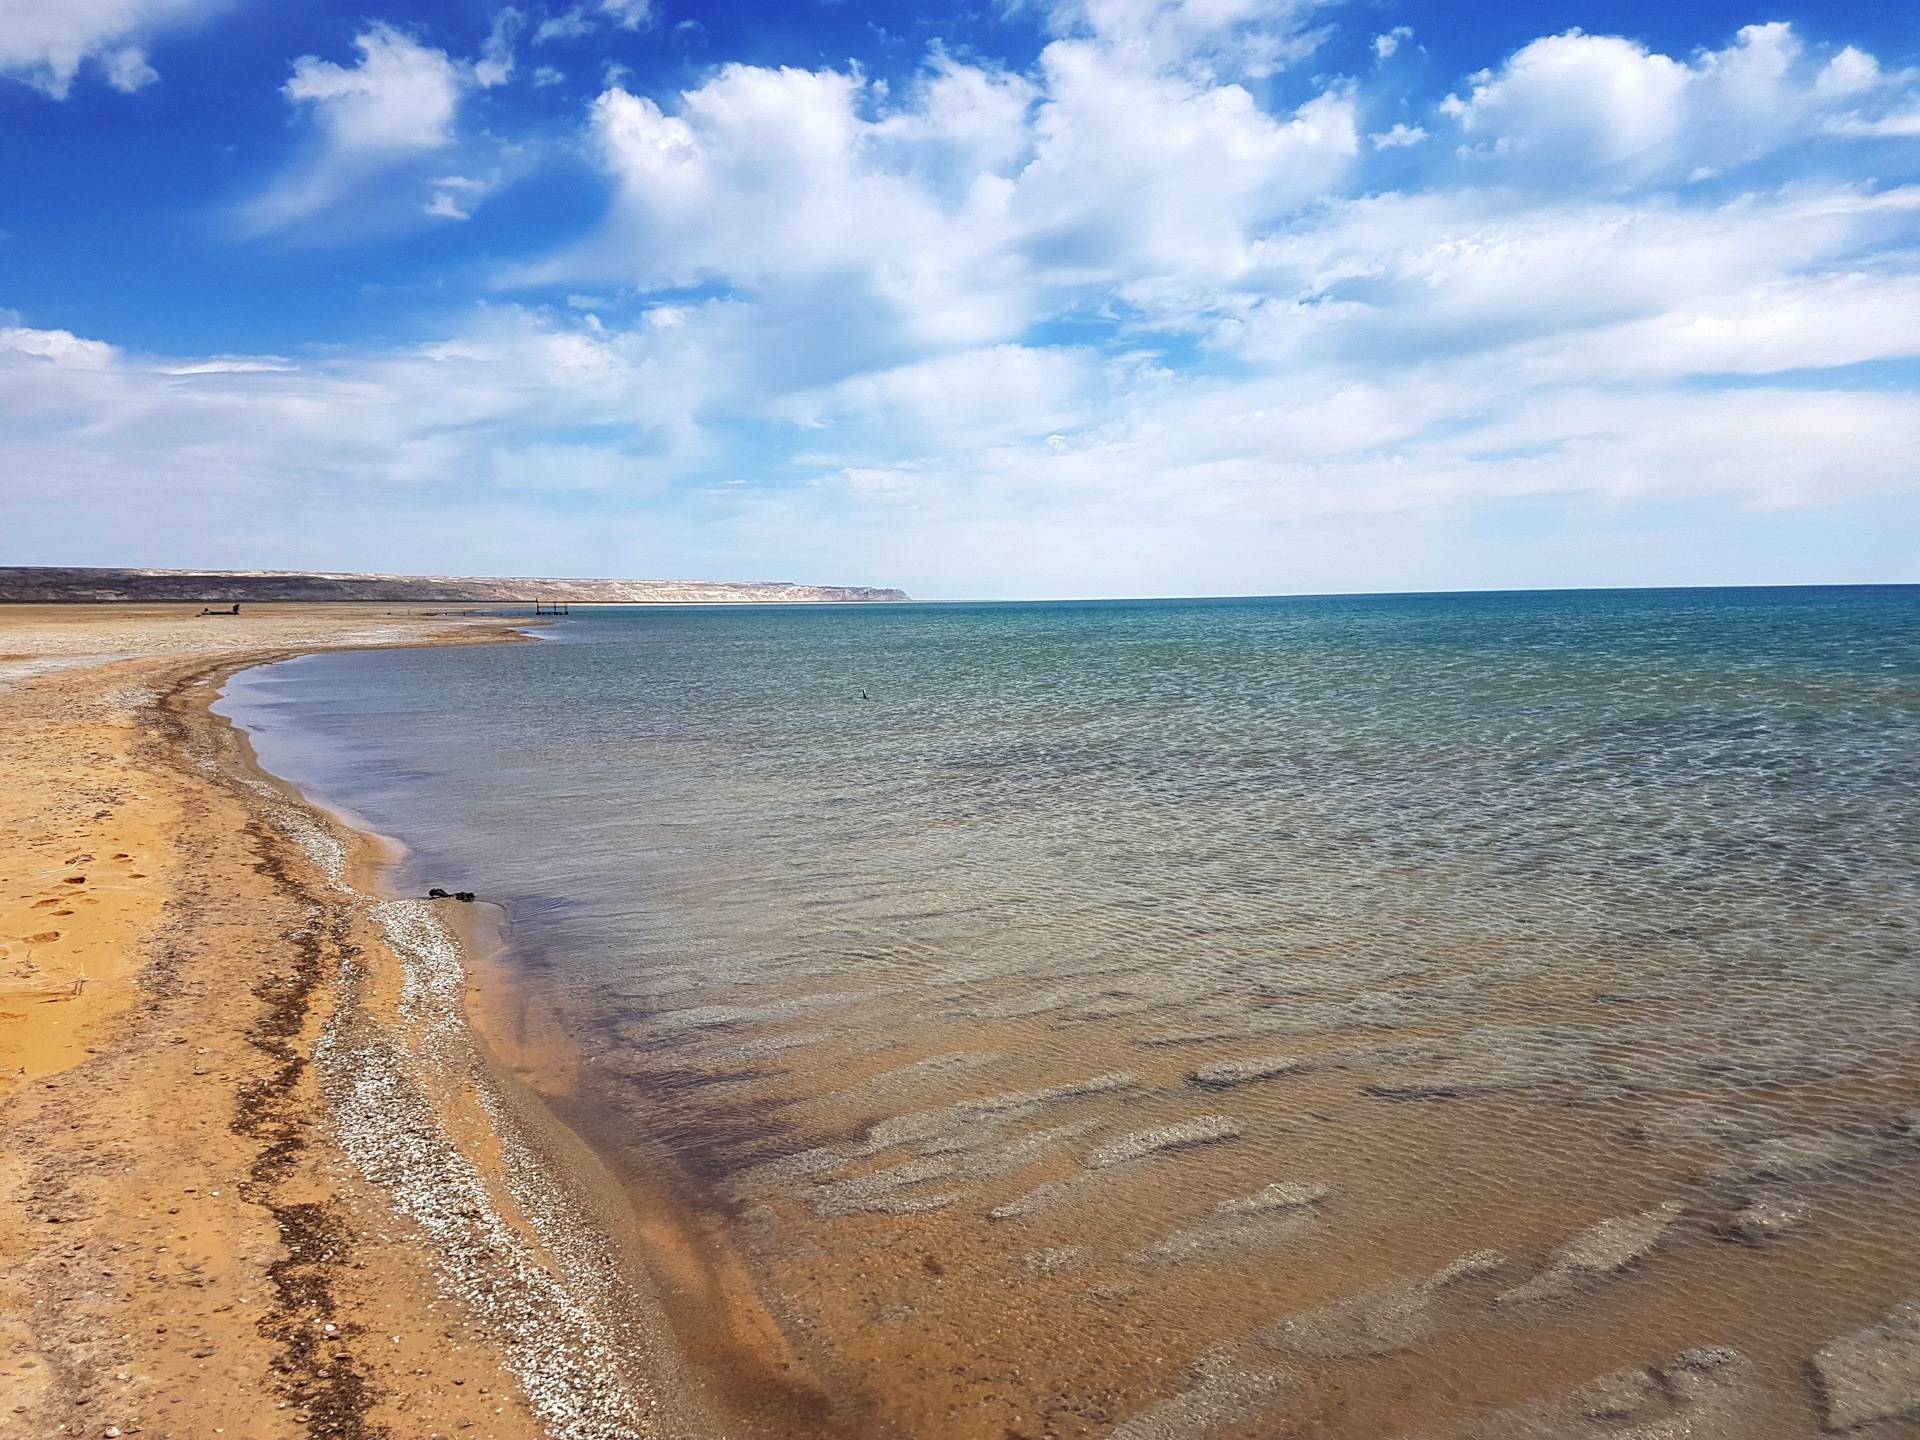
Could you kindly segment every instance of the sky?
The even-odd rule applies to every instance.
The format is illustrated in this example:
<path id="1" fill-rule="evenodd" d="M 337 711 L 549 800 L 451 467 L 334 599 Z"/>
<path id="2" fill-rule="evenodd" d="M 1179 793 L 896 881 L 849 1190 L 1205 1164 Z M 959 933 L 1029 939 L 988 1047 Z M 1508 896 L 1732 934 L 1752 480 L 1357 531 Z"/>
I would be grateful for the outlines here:
<path id="1" fill-rule="evenodd" d="M 1004 0 L 925 7 L 852 0 L 355 0 L 6 0 L 0 7 L 0 563 L 753 579 L 902 586 L 918 597 L 1034 597 L 1920 580 L 1920 5 L 1640 0 Z"/>

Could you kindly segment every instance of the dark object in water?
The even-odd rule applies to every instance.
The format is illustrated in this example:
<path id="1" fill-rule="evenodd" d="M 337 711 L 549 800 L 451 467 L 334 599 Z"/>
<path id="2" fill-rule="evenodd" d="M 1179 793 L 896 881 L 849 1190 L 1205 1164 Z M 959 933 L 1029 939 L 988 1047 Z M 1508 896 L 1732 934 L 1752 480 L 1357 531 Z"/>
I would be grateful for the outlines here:
<path id="1" fill-rule="evenodd" d="M 440 899 L 453 899 L 457 901 L 472 903 L 476 898 L 475 893 L 470 891 L 451 892 L 439 887 L 434 887 L 429 889 L 427 896 L 429 900 Z"/>
<path id="2" fill-rule="evenodd" d="M 468 891 L 455 892 L 452 898 L 457 901 L 471 903 L 476 899 L 475 893 Z"/>

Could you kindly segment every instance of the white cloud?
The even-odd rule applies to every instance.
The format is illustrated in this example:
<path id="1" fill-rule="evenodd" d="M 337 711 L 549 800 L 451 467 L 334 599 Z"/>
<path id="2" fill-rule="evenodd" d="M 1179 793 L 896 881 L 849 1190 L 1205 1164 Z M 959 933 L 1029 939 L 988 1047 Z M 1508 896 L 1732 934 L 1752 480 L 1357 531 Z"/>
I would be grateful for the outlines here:
<path id="1" fill-rule="evenodd" d="M 579 3 L 557 12 L 545 14 L 534 30 L 533 41 L 536 45 L 580 39 L 595 33 L 605 26 L 624 31 L 637 31 L 648 27 L 655 19 L 651 0 L 597 0 L 597 3 Z"/>
<path id="2" fill-rule="evenodd" d="M 163 32 L 198 22 L 225 8 L 229 0 L 9 0 L 0 7 L 0 75 L 23 81 L 55 99 L 65 99 L 84 64 L 98 63 L 103 78 L 115 88 L 130 92 L 143 88 L 159 78 L 147 60 L 146 43 Z"/>
<path id="3" fill-rule="evenodd" d="M 622 29 L 633 30 L 644 28 L 653 21 L 652 0 L 600 0 L 600 11 L 613 23 Z"/>
<path id="4" fill-rule="evenodd" d="M 502 83 L 512 74 L 511 38 L 521 23 L 520 11 L 499 11 L 480 60 L 471 65 L 390 26 L 373 24 L 354 39 L 359 58 L 349 66 L 311 55 L 296 60 L 282 92 L 303 123 L 306 144 L 275 182 L 237 211 L 242 232 L 256 236 L 295 229 L 306 239 L 352 238 L 382 228 L 399 228 L 427 217 L 463 219 L 526 160 L 523 152 L 484 132 L 464 132 L 459 122 L 463 101 L 475 88 Z"/>
<path id="5" fill-rule="evenodd" d="M 0 325 L 0 362 L 40 362 L 63 369 L 103 369 L 115 362 L 116 352 L 112 346 L 103 342 L 83 339 L 66 330 L 44 330 L 15 325 Z"/>
<path id="6" fill-rule="evenodd" d="M 158 73 L 150 64 L 144 51 L 138 47 L 128 46 L 108 52 L 100 58 L 105 78 L 111 87 L 128 94 L 135 93 L 158 81 Z"/>
<path id="7" fill-rule="evenodd" d="M 350 68 L 308 54 L 296 61 L 282 92 L 294 104 L 310 106 L 316 123 L 337 151 L 346 154 L 404 153 L 436 149 L 448 143 L 461 89 L 460 71 L 443 51 L 427 47 L 391 27 L 376 24 L 353 41 L 362 58 Z"/>
<path id="8" fill-rule="evenodd" d="M 1326 33 L 1310 24 L 1322 7 L 1318 0 L 1058 0 L 1048 11 L 1049 26 L 1062 38 L 1087 37 L 1125 65 L 1157 70 L 1177 67 L 1198 77 L 1227 76 L 1263 77 L 1314 53 Z"/>
<path id="9" fill-rule="evenodd" d="M 1874 89 L 1885 80 L 1875 57 L 1848 45 L 1834 55 L 1820 71 L 1815 82 L 1815 92 L 1822 96 L 1854 96 Z"/>
<path id="10" fill-rule="evenodd" d="M 1470 152 L 1510 174 L 1558 184 L 1575 174 L 1625 184 L 1645 183 L 1662 177 L 1712 176 L 1804 138 L 1816 117 L 1836 101 L 1879 83 L 1874 59 L 1849 48 L 1820 63 L 1787 23 L 1744 26 L 1724 49 L 1701 51 L 1688 61 L 1675 60 L 1625 38 L 1572 31 L 1535 40 L 1515 53 L 1500 69 L 1474 75 L 1465 94 L 1450 96 L 1440 108 L 1456 122 Z"/>
<path id="11" fill-rule="evenodd" d="M 826 388 L 800 391 L 773 404 L 774 415 L 810 430 L 842 425 L 878 429 L 888 445 L 934 443 L 968 448 L 1005 443 L 1078 425 L 1085 417 L 1082 408 L 1092 384 L 1090 356 L 1067 349 L 1001 345 L 966 351 L 854 376 Z"/>
<path id="12" fill-rule="evenodd" d="M 1386 32 L 1376 35 L 1373 41 L 1373 50 L 1377 59 L 1383 61 L 1393 57 L 1405 41 L 1411 39 L 1413 32 L 1411 27 L 1397 26 Z"/>
<path id="13" fill-rule="evenodd" d="M 473 65 L 473 78 L 482 88 L 493 88 L 506 83 L 513 76 L 516 66 L 514 42 L 527 23 L 526 13 L 509 5 L 496 13 L 482 47 L 481 58 Z"/>
<path id="14" fill-rule="evenodd" d="M 1370 142 L 1376 150 L 1408 148 L 1421 144 L 1429 138 L 1429 133 L 1422 127 L 1399 122 L 1394 124 L 1389 130 L 1369 135 Z"/>
<path id="15" fill-rule="evenodd" d="M 709 281 L 753 291 L 779 305 L 830 305 L 835 337 L 873 346 L 975 345 L 1014 337 L 1063 294 L 1105 285 L 1147 309 L 1246 270 L 1257 232 L 1337 183 L 1358 156 L 1357 102 L 1343 88 L 1324 92 L 1289 113 L 1268 114 L 1244 87 L 1127 63 L 1106 45 L 1078 38 L 1049 45 L 1037 81 L 937 56 L 897 103 L 856 73 L 727 65 L 670 105 L 613 88 L 593 105 L 593 136 L 618 192 L 612 215 L 593 240 L 517 277 L 540 283 L 614 279 L 654 288 Z"/>
<path id="16" fill-rule="evenodd" d="M 1837 117 L 1829 122 L 1827 128 L 1832 133 L 1848 137 L 1878 139 L 1897 139 L 1920 138 L 1920 108 L 1870 117 L 1854 114 Z"/>

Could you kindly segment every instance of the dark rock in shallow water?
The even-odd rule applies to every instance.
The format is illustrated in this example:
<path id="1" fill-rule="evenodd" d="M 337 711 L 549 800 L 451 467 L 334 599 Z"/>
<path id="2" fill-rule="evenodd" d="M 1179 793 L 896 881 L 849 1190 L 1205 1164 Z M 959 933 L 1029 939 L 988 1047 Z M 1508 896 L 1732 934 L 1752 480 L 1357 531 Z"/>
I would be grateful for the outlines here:
<path id="1" fill-rule="evenodd" d="M 1829 1431 L 1848 1431 L 1885 1419 L 1920 1414 L 1920 1297 L 1903 1302 L 1876 1324 L 1831 1341 L 1813 1356 L 1810 1367 L 1822 1400 L 1824 1424 Z"/>
<path id="2" fill-rule="evenodd" d="M 432 899 L 437 899 L 452 898 L 451 893 L 444 889 L 439 887 L 431 887 L 427 894 L 427 898 Z"/>

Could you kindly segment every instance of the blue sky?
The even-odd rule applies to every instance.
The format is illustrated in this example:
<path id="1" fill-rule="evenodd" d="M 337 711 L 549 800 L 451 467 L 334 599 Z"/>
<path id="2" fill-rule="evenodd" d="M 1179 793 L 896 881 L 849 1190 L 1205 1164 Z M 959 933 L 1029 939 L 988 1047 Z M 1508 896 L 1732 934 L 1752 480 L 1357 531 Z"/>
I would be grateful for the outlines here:
<path id="1" fill-rule="evenodd" d="M 396 0 L 363 8 L 294 0 L 19 0 L 0 9 L 0 561 L 759 578 L 899 584 L 923 596 L 1148 594 L 1920 579 L 1920 8 L 1886 5 L 1275 3 L 1270 0 L 1085 0 L 920 8 L 849 0 L 703 6 L 664 0 Z"/>

